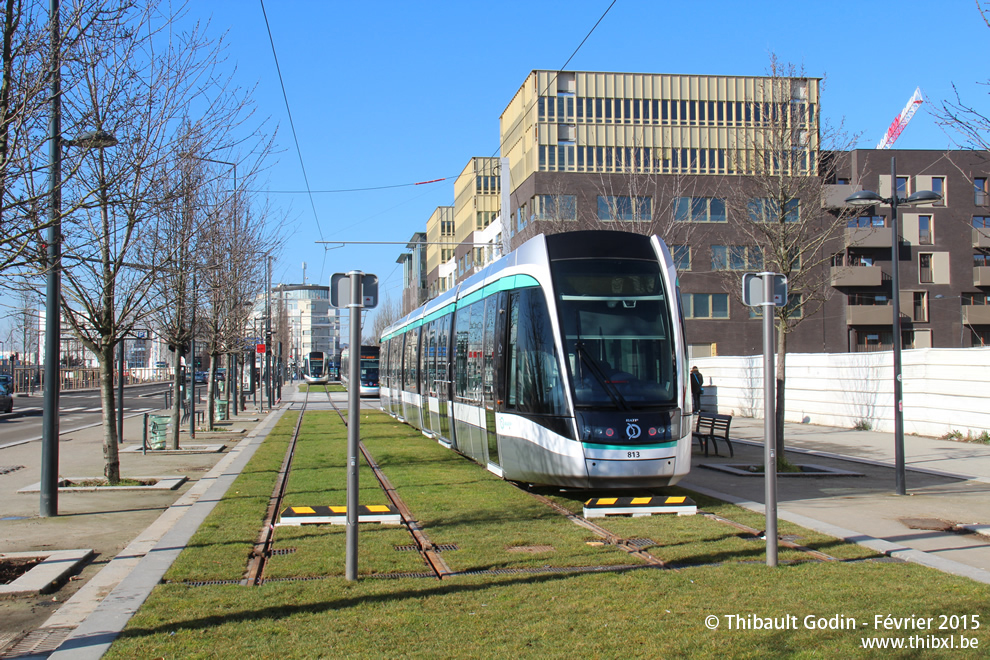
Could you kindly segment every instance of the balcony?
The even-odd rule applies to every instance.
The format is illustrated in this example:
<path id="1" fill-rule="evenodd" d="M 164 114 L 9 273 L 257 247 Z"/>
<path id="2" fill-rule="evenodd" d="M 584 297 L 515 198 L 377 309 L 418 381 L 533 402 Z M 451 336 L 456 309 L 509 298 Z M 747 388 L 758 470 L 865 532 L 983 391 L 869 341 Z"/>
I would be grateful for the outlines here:
<path id="1" fill-rule="evenodd" d="M 972 247 L 977 248 L 990 248 L 990 228 L 982 229 L 972 228 Z"/>
<path id="2" fill-rule="evenodd" d="M 876 287 L 881 285 L 882 281 L 882 272 L 879 266 L 833 266 L 831 269 L 831 286 L 836 287 Z"/>
<path id="3" fill-rule="evenodd" d="M 970 325 L 990 325 L 990 305 L 962 305 L 961 310 L 963 324 Z"/>
<path id="4" fill-rule="evenodd" d="M 974 286 L 981 287 L 985 287 L 990 286 L 990 267 L 986 266 L 973 267 L 973 280 Z"/>
<path id="5" fill-rule="evenodd" d="M 858 186 L 854 186 L 850 184 L 828 184 L 824 186 L 823 208 L 840 208 L 849 206 L 845 203 L 845 199 L 857 191 Z"/>
<path id="6" fill-rule="evenodd" d="M 893 325 L 892 307 L 890 304 L 884 305 L 859 305 L 849 304 L 846 308 L 846 325 Z"/>
<path id="7" fill-rule="evenodd" d="M 865 247 L 870 248 L 891 247 L 891 228 L 887 227 L 854 227 L 845 229 L 845 245 L 848 247 Z"/>

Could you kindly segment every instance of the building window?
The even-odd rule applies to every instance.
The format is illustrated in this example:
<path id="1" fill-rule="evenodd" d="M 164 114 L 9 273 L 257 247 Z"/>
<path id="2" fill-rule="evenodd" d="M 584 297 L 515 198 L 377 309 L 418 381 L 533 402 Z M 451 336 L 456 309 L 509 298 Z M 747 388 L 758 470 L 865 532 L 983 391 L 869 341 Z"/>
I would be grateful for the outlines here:
<path id="1" fill-rule="evenodd" d="M 896 194 L 900 197 L 907 197 L 909 193 L 908 188 L 908 177 L 900 176 L 896 176 Z"/>
<path id="2" fill-rule="evenodd" d="M 850 218 L 847 222 L 847 227 L 853 228 L 880 227 L 885 227 L 885 216 L 873 216 L 863 215 L 855 218 Z"/>
<path id="3" fill-rule="evenodd" d="M 597 200 L 598 206 L 598 220 L 603 221 L 635 221 L 639 222 L 652 220 L 652 197 L 606 196 L 598 196 Z"/>
<path id="4" fill-rule="evenodd" d="M 927 292 L 921 291 L 915 291 L 913 294 L 913 308 L 912 321 L 919 322 L 928 323 L 928 296 Z"/>
<path id="5" fill-rule="evenodd" d="M 986 267 L 990 266 L 990 254 L 983 252 L 978 252 L 974 254 L 974 267 Z"/>
<path id="6" fill-rule="evenodd" d="M 671 252 L 675 267 L 678 270 L 691 270 L 691 255 L 690 246 L 686 245 L 670 245 Z"/>
<path id="7" fill-rule="evenodd" d="M 974 205 L 983 206 L 987 205 L 988 196 L 987 195 L 987 183 L 988 179 L 983 177 L 978 177 L 974 179 L 974 190 L 975 194 Z"/>
<path id="8" fill-rule="evenodd" d="M 946 204 L 945 197 L 946 192 L 945 189 L 945 177 L 937 176 L 931 178 L 931 190 L 943 197 L 940 201 L 935 203 L 936 206 L 943 206 Z"/>
<path id="9" fill-rule="evenodd" d="M 847 304 L 855 306 L 870 305 L 875 305 L 884 306 L 889 304 L 889 297 L 883 294 L 870 294 L 856 293 L 847 295 Z"/>
<path id="10" fill-rule="evenodd" d="M 857 336 L 856 352 L 868 352 L 890 350 L 892 347 L 892 332 L 880 332 L 876 333 L 862 333 Z"/>
<path id="11" fill-rule="evenodd" d="M 674 199 L 674 220 L 681 222 L 727 222 L 725 199 L 711 197 L 679 197 Z"/>
<path id="12" fill-rule="evenodd" d="M 711 245 L 712 259 L 711 270 L 760 270 L 763 266 L 762 249 L 756 246 L 737 246 Z"/>
<path id="13" fill-rule="evenodd" d="M 932 253 L 919 253 L 919 283 L 933 283 L 932 257 Z"/>
<path id="14" fill-rule="evenodd" d="M 556 220 L 573 221 L 577 220 L 575 195 L 536 195 L 532 199 L 533 220 Z"/>
<path id="15" fill-rule="evenodd" d="M 928 245 L 933 244 L 932 227 L 932 215 L 918 215 L 919 233 L 919 244 Z"/>
<path id="16" fill-rule="evenodd" d="M 973 228 L 980 229 L 990 229 L 990 216 L 973 216 L 972 221 Z"/>
<path id="17" fill-rule="evenodd" d="M 728 294 L 683 293 L 681 299 L 685 318 L 704 319 L 729 319 L 729 298 Z"/>
<path id="18" fill-rule="evenodd" d="M 748 203 L 750 219 L 755 222 L 768 222 L 779 223 L 781 217 L 779 204 L 777 200 L 766 198 L 752 198 Z M 800 204 L 799 200 L 793 199 L 785 202 L 785 209 L 783 215 L 784 222 L 789 223 L 799 222 L 800 218 Z"/>
<path id="19" fill-rule="evenodd" d="M 965 292 L 961 294 L 961 303 L 963 306 L 976 305 L 990 305 L 990 294 L 984 293 L 983 292 L 969 293 Z"/>

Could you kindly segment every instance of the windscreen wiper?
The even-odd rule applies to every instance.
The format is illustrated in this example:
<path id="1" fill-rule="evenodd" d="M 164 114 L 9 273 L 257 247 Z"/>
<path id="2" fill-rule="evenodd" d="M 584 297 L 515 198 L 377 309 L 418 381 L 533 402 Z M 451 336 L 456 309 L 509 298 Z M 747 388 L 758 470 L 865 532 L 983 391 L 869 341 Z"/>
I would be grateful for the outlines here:
<path id="1" fill-rule="evenodd" d="M 575 344 L 575 351 L 580 358 L 599 382 L 616 407 L 627 411 L 631 408 L 618 390 L 617 386 L 608 379 L 595 359 L 590 356 L 584 348 L 583 342 L 579 339 Z"/>

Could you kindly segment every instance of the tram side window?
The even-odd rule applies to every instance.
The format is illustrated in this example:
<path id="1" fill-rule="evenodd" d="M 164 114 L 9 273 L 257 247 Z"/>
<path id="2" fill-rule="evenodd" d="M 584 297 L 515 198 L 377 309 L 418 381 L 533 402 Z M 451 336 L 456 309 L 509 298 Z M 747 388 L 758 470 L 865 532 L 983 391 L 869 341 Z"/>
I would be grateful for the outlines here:
<path id="1" fill-rule="evenodd" d="M 404 334 L 399 336 L 393 337 L 390 341 L 390 348 L 389 352 L 390 360 L 390 383 L 389 387 L 396 391 L 401 389 L 402 376 L 401 372 L 402 366 L 402 355 Z"/>
<path id="2" fill-rule="evenodd" d="M 468 361 L 467 394 L 471 401 L 481 402 L 483 364 L 482 355 L 482 347 L 485 305 L 484 301 L 479 301 L 471 305 L 470 325 L 468 339 Z"/>
<path id="3" fill-rule="evenodd" d="M 494 396 L 495 381 L 494 364 L 496 320 L 498 312 L 498 295 L 491 295 L 485 301 L 485 313 L 483 347 L 483 384 L 485 396 L 490 405 Z"/>
<path id="4" fill-rule="evenodd" d="M 512 292 L 510 303 L 509 340 L 508 406 L 521 412 L 551 415 L 564 414 L 566 410 L 550 319 L 542 291 L 536 287 Z"/>
<path id="5" fill-rule="evenodd" d="M 424 383 L 423 393 L 429 396 L 435 396 L 436 365 L 437 337 L 437 329 L 438 321 L 436 320 L 422 327 L 422 348 L 420 356 L 422 363 L 420 369 L 420 373 Z"/>
<path id="6" fill-rule="evenodd" d="M 450 335 L 453 316 L 450 313 L 437 321 L 437 349 L 436 376 L 438 380 L 438 385 L 446 390 L 449 386 L 450 373 L 449 362 L 450 357 L 448 354 L 450 342 Z"/>
<path id="7" fill-rule="evenodd" d="M 468 338 L 470 322 L 470 308 L 462 308 L 457 310 L 455 318 L 455 396 L 462 400 L 466 395 L 467 383 Z"/>
<path id="8" fill-rule="evenodd" d="M 403 390 L 414 393 L 418 391 L 417 377 L 419 337 L 420 332 L 420 328 L 418 327 L 406 333 L 406 341 L 404 361 L 405 367 L 403 381 Z"/>

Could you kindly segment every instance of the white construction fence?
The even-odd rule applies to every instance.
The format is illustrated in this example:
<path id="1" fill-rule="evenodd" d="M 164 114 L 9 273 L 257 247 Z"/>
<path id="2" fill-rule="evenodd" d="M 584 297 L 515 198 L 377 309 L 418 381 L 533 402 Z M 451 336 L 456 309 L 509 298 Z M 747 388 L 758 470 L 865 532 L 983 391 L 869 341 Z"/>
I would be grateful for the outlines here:
<path id="1" fill-rule="evenodd" d="M 787 354 L 785 420 L 795 422 L 847 428 L 862 426 L 877 431 L 893 432 L 893 353 L 881 352 L 835 354 Z M 906 434 L 940 437 L 952 431 L 978 435 L 990 429 L 990 347 L 960 349 L 915 349 L 902 351 L 902 367 L 904 430 Z M 746 417 L 763 417 L 763 355 L 696 358 L 690 362 L 703 373 L 705 389 L 702 399 L 702 409 Z"/>

